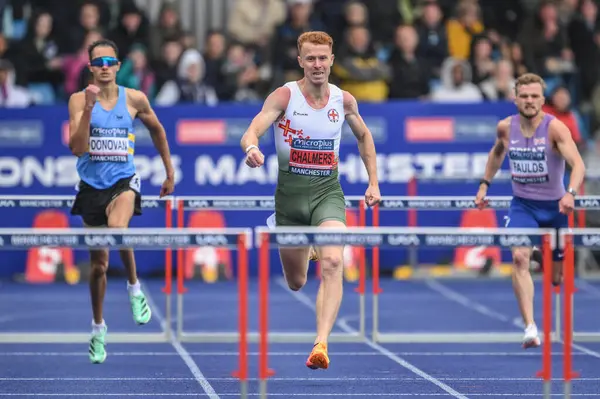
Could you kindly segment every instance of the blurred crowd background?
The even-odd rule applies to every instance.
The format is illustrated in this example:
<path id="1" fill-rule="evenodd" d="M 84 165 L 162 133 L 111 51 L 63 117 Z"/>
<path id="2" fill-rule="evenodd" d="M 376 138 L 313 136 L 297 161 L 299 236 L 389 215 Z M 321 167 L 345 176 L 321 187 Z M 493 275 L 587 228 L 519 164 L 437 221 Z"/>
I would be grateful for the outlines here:
<path id="1" fill-rule="evenodd" d="M 278 85 L 303 76 L 297 62 L 296 38 L 306 30 L 325 30 L 335 39 L 335 60 L 330 81 L 351 92 L 360 102 L 384 102 L 398 99 L 441 102 L 511 101 L 514 97 L 513 85 L 516 77 L 526 72 L 533 72 L 543 76 L 548 85 L 546 111 L 556 115 L 569 126 L 577 143 L 582 147 L 593 138 L 600 125 L 600 26 L 597 0 L 117 0 L 0 0 L 0 107 L 20 107 L 65 103 L 71 94 L 87 85 L 89 79 L 87 45 L 103 37 L 118 44 L 122 66 L 117 78 L 119 84 L 144 91 L 156 106 L 193 103 L 211 106 L 227 102 L 259 102 Z"/>

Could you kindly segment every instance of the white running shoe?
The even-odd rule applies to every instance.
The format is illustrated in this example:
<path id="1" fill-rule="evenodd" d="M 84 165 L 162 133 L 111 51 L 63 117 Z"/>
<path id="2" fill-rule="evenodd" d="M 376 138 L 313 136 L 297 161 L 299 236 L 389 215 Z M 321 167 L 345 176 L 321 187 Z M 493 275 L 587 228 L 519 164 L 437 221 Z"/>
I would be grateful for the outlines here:
<path id="1" fill-rule="evenodd" d="M 541 343 L 540 339 L 538 335 L 538 330 L 536 324 L 532 324 L 526 327 L 522 345 L 524 349 L 539 347 Z"/>

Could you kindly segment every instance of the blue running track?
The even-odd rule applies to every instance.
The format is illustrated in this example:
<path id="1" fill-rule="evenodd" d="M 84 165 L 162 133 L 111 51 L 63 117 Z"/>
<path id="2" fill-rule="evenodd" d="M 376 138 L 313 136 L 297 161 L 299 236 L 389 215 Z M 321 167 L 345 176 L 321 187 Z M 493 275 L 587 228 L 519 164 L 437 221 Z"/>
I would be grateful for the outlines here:
<path id="1" fill-rule="evenodd" d="M 105 305 L 105 317 L 109 330 L 106 363 L 99 365 L 89 364 L 86 344 L 0 344 L 0 398 L 102 398 L 106 397 L 158 399 L 165 398 L 239 398 L 240 384 L 230 373 L 237 368 L 238 354 L 236 344 L 110 344 L 110 332 L 162 331 L 161 315 L 165 314 L 162 281 L 145 281 L 143 286 L 154 302 L 154 319 L 149 325 L 140 327 L 133 325 L 124 280 L 110 280 Z M 467 398 L 542 398 L 542 382 L 534 376 L 541 367 L 541 350 L 523 351 L 518 342 L 506 344 L 377 344 L 367 343 L 330 344 L 331 365 L 328 370 L 310 370 L 304 365 L 311 344 L 270 344 L 270 366 L 277 373 L 268 382 L 268 397 L 279 398 Z M 383 293 L 380 298 L 381 332 L 484 332 L 488 331 L 523 332 L 509 280 L 382 281 Z M 58 285 L 32 286 L 0 281 L 0 332 L 20 331 L 35 332 L 89 332 L 91 317 L 86 283 L 75 286 Z M 191 282 L 185 297 L 184 331 L 237 331 L 237 289 L 234 282 L 207 284 Z M 272 279 L 270 299 L 270 331 L 314 332 L 315 315 L 312 306 L 319 283 L 311 280 L 299 294 L 289 291 L 280 279 Z M 573 397 L 600 397 L 600 344 L 578 344 L 574 350 L 574 368 L 582 374 L 573 383 Z M 577 331 L 600 332 L 598 312 L 600 285 L 578 281 L 579 292 L 575 296 L 575 325 Z M 353 284 L 346 284 L 346 291 L 336 332 L 358 329 L 358 303 Z M 258 397 L 258 346 L 251 343 L 249 357 L 250 397 Z M 554 344 L 553 397 L 561 397 L 562 345 Z M 250 281 L 250 330 L 257 331 L 258 292 L 256 281 Z M 536 319 L 541 326 L 541 287 L 537 284 Z M 367 332 L 370 324 L 370 293 L 367 297 Z"/>

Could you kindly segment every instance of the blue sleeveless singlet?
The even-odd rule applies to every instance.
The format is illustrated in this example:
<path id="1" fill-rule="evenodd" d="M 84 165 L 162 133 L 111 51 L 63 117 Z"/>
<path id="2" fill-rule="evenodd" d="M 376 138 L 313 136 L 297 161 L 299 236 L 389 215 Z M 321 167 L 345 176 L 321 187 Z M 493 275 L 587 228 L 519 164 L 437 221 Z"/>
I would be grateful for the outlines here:
<path id="1" fill-rule="evenodd" d="M 80 179 L 91 186 L 98 189 L 105 189 L 111 187 L 120 179 L 129 177 L 135 174 L 135 168 L 133 158 L 135 142 L 135 136 L 132 119 L 127 108 L 126 97 L 126 88 L 118 86 L 119 93 L 116 105 L 112 110 L 105 110 L 98 101 L 93 107 L 90 125 L 90 135 L 87 152 L 77 159 L 77 169 Z"/>

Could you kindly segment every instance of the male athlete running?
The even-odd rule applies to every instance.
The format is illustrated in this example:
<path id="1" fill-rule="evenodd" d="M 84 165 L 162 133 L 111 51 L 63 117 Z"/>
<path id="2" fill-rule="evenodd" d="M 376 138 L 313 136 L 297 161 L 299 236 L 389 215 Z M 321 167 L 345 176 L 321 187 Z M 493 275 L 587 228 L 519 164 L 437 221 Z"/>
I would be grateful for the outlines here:
<path id="1" fill-rule="evenodd" d="M 541 77 L 534 74 L 525 74 L 518 78 L 515 86 L 516 98 L 515 102 L 519 113 L 508 117 L 498 123 L 496 142 L 490 152 L 484 177 L 480 184 L 475 202 L 480 208 L 485 206 L 485 198 L 490 182 L 500 168 L 506 154 L 508 153 L 512 178 L 513 195 L 506 224 L 510 228 L 554 228 L 558 229 L 568 227 L 568 214 L 573 211 L 575 196 L 581 185 L 585 174 L 585 166 L 569 130 L 561 121 L 540 111 L 543 104 L 545 84 Z M 513 287 L 526 328 L 523 343 L 524 349 L 541 345 L 533 314 L 534 285 L 529 270 L 531 248 L 512 248 L 513 262 L 512 280 Z M 562 279 L 562 252 L 556 249 L 553 254 L 553 283 L 558 286 Z M 564 188 L 565 159 L 572 168 L 568 190 Z"/>
<path id="2" fill-rule="evenodd" d="M 360 153 L 369 177 L 369 183 L 365 195 L 366 204 L 373 205 L 381 200 L 377 177 L 375 145 L 371 134 L 358 112 L 357 102 L 353 96 L 328 82 L 330 71 L 334 58 L 332 51 L 333 39 L 325 32 L 305 32 L 298 39 L 299 63 L 304 71 L 304 78 L 295 82 L 289 82 L 269 95 L 261 111 L 254 119 L 241 140 L 241 146 L 247 155 L 246 164 L 251 167 L 258 167 L 264 164 L 264 156 L 258 147 L 259 139 L 273 123 L 279 164 L 278 182 L 275 197 L 276 226 L 317 226 L 325 228 L 344 228 L 346 224 L 344 195 L 338 177 L 339 146 L 343 122 L 347 121 L 357 140 Z M 312 351 L 305 364 L 311 369 L 328 368 L 327 340 L 337 316 L 342 297 L 343 283 L 343 246 L 316 247 L 321 264 L 322 276 L 316 302 L 317 324 L 317 334 Z M 295 291 L 303 287 L 307 280 L 308 262 L 310 248 L 280 248 L 279 252 L 286 280 L 290 288 Z"/>
<path id="3" fill-rule="evenodd" d="M 154 144 L 161 156 L 166 170 L 166 178 L 159 193 L 161 197 L 171 194 L 174 189 L 174 171 L 171 163 L 169 147 L 164 129 L 152 109 L 146 96 L 142 92 L 118 86 L 115 79 L 120 66 L 116 44 L 107 40 L 101 40 L 92 44 L 88 49 L 90 61 L 89 66 L 94 82 L 83 91 L 73 94 L 69 100 L 70 130 L 69 146 L 73 154 L 77 156 L 77 169 L 80 179 L 78 191 L 71 213 L 81 215 L 85 226 L 93 227 L 127 228 L 132 216 L 141 214 L 141 183 L 133 162 L 135 135 L 132 121 L 138 117 L 149 130 Z M 90 250 L 91 265 L 90 288 L 93 314 L 92 333 L 89 349 L 89 358 L 92 363 L 102 363 L 106 359 L 105 340 L 107 329 L 103 316 L 103 303 L 106 287 L 106 271 L 108 267 L 109 250 Z M 134 321 L 139 325 L 148 323 L 151 318 L 151 312 L 137 278 L 133 249 L 121 249 L 120 256 L 128 275 L 128 291 Z"/>

